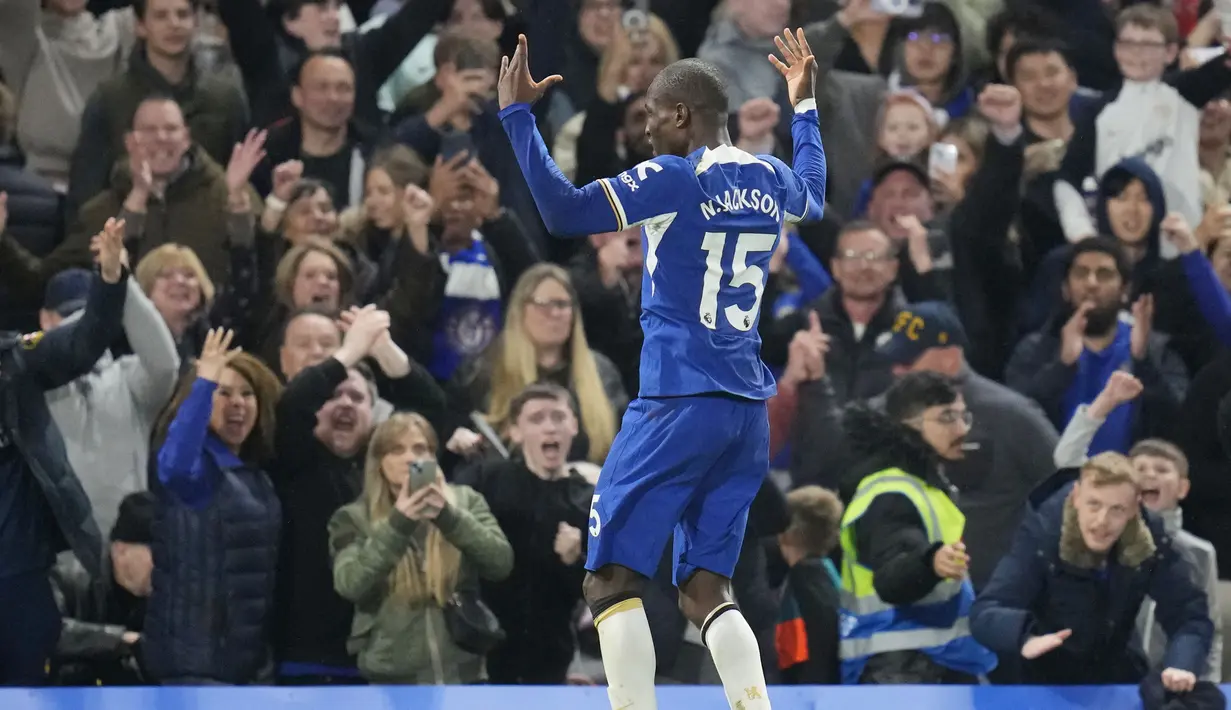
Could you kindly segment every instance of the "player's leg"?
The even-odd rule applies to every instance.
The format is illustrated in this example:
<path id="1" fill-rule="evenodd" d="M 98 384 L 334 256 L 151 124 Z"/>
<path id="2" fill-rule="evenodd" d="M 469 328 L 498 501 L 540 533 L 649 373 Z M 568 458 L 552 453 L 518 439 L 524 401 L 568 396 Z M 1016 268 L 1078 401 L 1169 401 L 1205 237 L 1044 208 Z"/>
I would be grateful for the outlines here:
<path id="1" fill-rule="evenodd" d="M 682 398 L 669 400 L 636 400 L 630 405 L 593 494 L 589 531 L 590 535 L 583 593 L 592 612 L 599 637 L 612 707 L 618 710 L 655 710 L 654 680 L 656 663 L 649 623 L 640 599 L 645 580 L 655 573 L 668 537 L 689 503 L 698 484 L 711 464 L 714 456 L 689 445 L 687 437 L 681 438 L 680 423 L 699 418 L 696 404 Z"/>
<path id="2" fill-rule="evenodd" d="M 729 702 L 733 710 L 768 710 L 770 706 L 757 638 L 733 600 L 730 580 L 743 543 L 749 508 L 768 472 L 768 422 L 764 403 L 733 402 L 729 406 L 731 413 L 725 419 L 732 427 L 742 426 L 742 432 L 734 431 L 731 446 L 708 475 L 697 497 L 688 508 L 675 536 L 676 580 L 680 590 L 680 607 L 686 617 L 699 628 L 703 642 L 711 654 Z"/>

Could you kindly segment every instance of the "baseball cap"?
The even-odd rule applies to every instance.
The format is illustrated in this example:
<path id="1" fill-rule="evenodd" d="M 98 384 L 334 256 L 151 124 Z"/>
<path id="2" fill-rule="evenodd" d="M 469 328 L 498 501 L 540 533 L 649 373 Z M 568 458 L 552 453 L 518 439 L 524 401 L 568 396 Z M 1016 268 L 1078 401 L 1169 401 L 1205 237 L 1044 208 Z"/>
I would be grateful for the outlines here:
<path id="1" fill-rule="evenodd" d="M 914 362 L 928 349 L 940 347 L 967 347 L 966 334 L 955 312 L 946 302 L 931 301 L 913 304 L 898 313 L 887 339 L 877 345 L 877 353 L 888 359 L 894 364 L 906 365 Z"/>
<path id="2" fill-rule="evenodd" d="M 918 179 L 923 186 L 928 187 L 930 183 L 927 170 L 919 164 L 913 161 L 898 159 L 889 159 L 875 167 L 873 174 L 871 185 L 874 190 L 879 185 L 890 175 L 899 171 L 905 171 L 910 173 Z"/>
<path id="3" fill-rule="evenodd" d="M 58 273 L 50 279 L 46 287 L 43 306 L 44 310 L 57 312 L 60 316 L 67 317 L 84 307 L 93 277 L 90 271 L 80 268 L 71 268 Z"/>
<path id="4" fill-rule="evenodd" d="M 134 544 L 148 544 L 152 542 L 152 531 L 155 509 L 155 500 L 153 494 L 146 492 L 138 492 L 127 495 L 120 503 L 118 516 L 110 534 L 110 540 L 114 542 L 124 542 Z"/>

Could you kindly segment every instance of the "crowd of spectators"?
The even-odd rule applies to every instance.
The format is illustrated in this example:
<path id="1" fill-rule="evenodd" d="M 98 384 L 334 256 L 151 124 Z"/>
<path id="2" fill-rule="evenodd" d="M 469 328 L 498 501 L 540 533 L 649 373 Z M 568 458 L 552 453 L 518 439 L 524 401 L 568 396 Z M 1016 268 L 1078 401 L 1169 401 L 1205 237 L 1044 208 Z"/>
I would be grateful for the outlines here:
<path id="1" fill-rule="evenodd" d="M 631 169 L 650 156 L 643 93 L 664 65 L 694 55 L 717 65 L 727 79 L 731 138 L 740 150 L 791 159 L 790 106 L 781 77 L 766 59 L 783 27 L 803 27 L 817 61 L 816 96 L 829 172 L 824 218 L 784 229 L 761 300 L 762 356 L 780 378 L 769 407 L 774 470 L 757 496 L 733 586 L 772 683 L 1035 682 L 1160 684 L 1161 692 L 1196 692 L 1231 673 L 1221 637 L 1231 614 L 1231 62 L 1221 47 L 1231 8 L 1206 0 L 640 0 L 0 0 L 0 332 L 0 489 L 0 684 L 601 683 L 593 624 L 580 596 L 593 486 L 639 381 L 644 246 L 640 228 L 557 240 L 549 234 L 510 149 L 493 96 L 500 59 L 526 34 L 535 77 L 565 76 L 533 110 L 561 171 L 578 185 Z M 671 588 L 669 550 L 645 599 L 662 679 L 704 681 Z"/>

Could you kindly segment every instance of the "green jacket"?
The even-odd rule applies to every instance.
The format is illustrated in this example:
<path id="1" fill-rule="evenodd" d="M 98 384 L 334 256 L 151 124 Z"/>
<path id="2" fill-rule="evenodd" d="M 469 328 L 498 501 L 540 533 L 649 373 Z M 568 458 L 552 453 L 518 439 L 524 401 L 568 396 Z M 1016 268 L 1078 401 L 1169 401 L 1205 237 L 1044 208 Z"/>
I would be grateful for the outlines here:
<path id="1" fill-rule="evenodd" d="M 394 510 L 387 519 L 371 525 L 364 502 L 358 501 L 336 511 L 329 524 L 329 542 L 333 563 L 335 591 L 356 605 L 348 651 L 357 653 L 359 670 L 368 681 L 386 684 L 465 684 L 485 680 L 484 659 L 459 649 L 449 637 L 442 610 L 434 605 L 411 606 L 388 597 L 387 579 L 400 559 L 420 546 L 429 528 Z M 460 586 L 477 589 L 477 577 L 497 582 L 509 575 L 513 565 L 513 551 L 481 494 L 466 486 L 450 486 L 457 499 L 433 521 L 448 541 L 461 551 Z"/>

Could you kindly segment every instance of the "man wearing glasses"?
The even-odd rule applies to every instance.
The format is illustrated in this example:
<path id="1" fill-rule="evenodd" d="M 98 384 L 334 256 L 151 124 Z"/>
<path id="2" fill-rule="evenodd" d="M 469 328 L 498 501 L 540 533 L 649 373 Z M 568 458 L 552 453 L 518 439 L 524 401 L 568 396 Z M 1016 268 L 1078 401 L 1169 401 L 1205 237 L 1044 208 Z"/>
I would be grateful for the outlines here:
<path id="1" fill-rule="evenodd" d="M 842 496 L 848 503 L 839 529 L 842 551 L 840 633 L 839 653 L 843 683 L 902 684 L 971 684 L 996 666 L 996 657 L 970 637 L 968 614 L 976 594 L 968 576 L 969 557 L 964 542 L 966 519 L 957 506 L 957 490 L 946 474 L 950 464 L 965 457 L 964 444 L 973 418 L 955 381 L 937 372 L 923 371 L 903 375 L 886 393 L 883 410 L 860 404 L 848 409 L 844 424 L 854 451 L 863 457 L 844 482 Z"/>
<path id="2" fill-rule="evenodd" d="M 968 343 L 962 324 L 948 303 L 924 302 L 905 307 L 897 315 L 890 334 L 883 340 L 878 351 L 890 364 L 895 375 L 902 377 L 910 373 L 933 372 L 951 378 L 959 392 L 963 410 L 946 410 L 938 414 L 938 424 L 957 426 L 959 413 L 965 426 L 957 449 L 943 453 L 951 461 L 946 467 L 948 479 L 962 493 L 957 503 L 966 518 L 971 559 L 970 578 L 976 590 L 981 589 L 993 572 L 996 561 L 1006 554 L 1032 489 L 1054 472 L 1053 453 L 1058 440 L 1057 432 L 1040 407 L 1029 398 L 976 373 L 965 360 Z"/>

